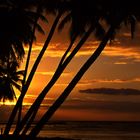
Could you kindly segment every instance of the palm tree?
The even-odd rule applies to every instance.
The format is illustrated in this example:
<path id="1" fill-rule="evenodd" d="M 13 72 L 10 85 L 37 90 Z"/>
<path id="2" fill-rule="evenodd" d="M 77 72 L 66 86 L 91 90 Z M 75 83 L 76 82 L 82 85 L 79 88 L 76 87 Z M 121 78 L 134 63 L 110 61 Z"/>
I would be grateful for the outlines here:
<path id="1" fill-rule="evenodd" d="M 18 66 L 16 62 L 11 62 L 9 63 L 8 61 L 8 65 L 9 66 L 5 65 L 0 66 L 0 100 L 3 100 L 4 103 L 6 100 L 10 100 L 10 101 L 14 100 L 15 97 L 16 99 L 16 94 L 14 88 L 14 86 L 17 90 L 21 91 L 21 85 L 22 81 L 21 77 L 23 77 L 24 71 L 17 71 L 17 68 Z"/>
<path id="2" fill-rule="evenodd" d="M 74 39 L 70 44 L 70 45 L 67 50 L 65 54 L 63 56 L 60 62 L 56 71 L 55 72 L 55 73 L 50 81 L 47 85 L 39 95 L 28 111 L 27 114 L 26 114 L 21 122 L 21 123 L 17 129 L 15 130 L 14 134 L 15 134 L 19 133 L 25 124 L 26 126 L 24 130 L 23 132 L 22 130 L 22 134 L 25 134 L 29 128 L 34 119 L 36 115 L 36 113 L 37 113 L 41 103 L 46 95 L 53 86 L 58 79 L 61 75 L 64 70 L 68 64 L 72 59 L 76 53 L 81 47 L 87 39 L 90 34 L 92 31 L 91 27 L 90 30 L 86 33 L 85 34 L 81 41 L 79 42 L 77 46 L 78 46 L 78 47 L 74 49 L 73 53 L 67 58 L 65 63 L 63 65 L 63 60 L 65 59 L 66 53 L 67 55 L 69 48 L 70 50 L 72 43 L 73 45 Z"/>
<path id="3" fill-rule="evenodd" d="M 47 20 L 44 16 L 43 17 L 41 13 L 42 11 L 42 1 L 40 1 L 40 3 L 36 6 L 36 2 L 34 0 L 35 4 L 34 4 L 36 7 L 36 13 L 37 16 L 35 17 L 34 24 L 32 30 L 33 34 L 32 32 L 32 37 L 30 42 L 29 45 L 29 50 L 27 56 L 26 64 L 25 66 L 25 70 L 22 83 L 22 87 L 21 94 L 24 90 L 24 86 L 26 85 L 26 79 L 29 65 L 31 54 L 33 44 L 34 40 L 34 37 L 36 29 L 37 28 L 39 32 L 42 32 L 40 33 L 44 34 L 44 32 L 38 23 L 38 21 L 40 18 L 44 21 L 47 22 Z M 19 110 L 18 108 L 19 111 L 18 116 L 18 122 L 16 126 L 17 128 L 21 120 L 22 105 L 23 99 L 22 97 L 22 102 L 21 100 L 19 107 L 18 105 Z M 26 6 L 28 4 L 27 2 Z M 10 118 L 9 121 L 11 121 Z M 14 110 L 13 111 L 14 113 Z M 11 115 L 12 117 L 12 114 Z M 14 118 L 14 115 L 13 116 Z"/>
<path id="4" fill-rule="evenodd" d="M 98 35 L 99 31 L 101 29 L 103 32 L 101 25 L 97 22 L 99 19 L 97 17 L 104 18 L 109 24 L 111 26 L 108 32 L 104 38 L 105 38 L 101 44 L 100 46 L 99 44 L 99 49 L 97 49 L 96 53 L 93 53 L 92 59 L 88 59 L 90 60 L 83 66 L 82 70 L 80 70 L 80 74 L 77 74 L 81 76 L 75 76 L 80 78 L 76 78 L 73 80 L 75 84 L 73 84 L 75 87 L 75 85 L 80 79 L 87 69 L 95 60 L 100 54 L 109 39 L 113 39 L 110 37 L 113 37 L 116 30 L 120 24 L 122 20 L 123 19 L 125 18 L 126 20 L 126 16 L 127 14 L 124 15 L 124 12 L 122 15 L 122 11 L 119 11 L 119 14 L 117 13 L 115 8 L 119 5 L 114 5 L 116 6 L 112 8 L 112 4 L 111 6 L 104 3 L 101 6 L 100 2 L 97 2 L 98 5 L 95 5 L 95 10 L 93 7 L 94 11 L 89 8 L 92 4 L 91 4 L 87 6 L 90 6 L 84 11 L 88 11 L 90 14 L 89 13 L 89 17 L 85 20 L 86 25 L 89 25 L 89 19 L 92 19 L 91 21 L 92 25 L 94 22 L 93 21 L 96 21 L 96 24 L 95 24 L 97 29 L 96 30 L 96 35 Z M 50 114 L 51 114 L 49 117 L 53 114 L 57 107 L 58 106 L 60 106 L 62 102 L 63 102 L 65 98 L 63 96 L 67 97 L 66 96 L 66 92 L 63 92 L 62 96 L 59 99 L 59 104 L 58 101 L 54 105 L 50 110 L 51 113 L 47 113 Z M 34 135 L 35 137 L 38 132 L 38 126 L 41 126 L 42 128 L 42 122 L 45 122 L 45 117 L 44 116 L 35 128 L 31 133 L 31 135 L 36 134 Z M 66 65 L 69 59 L 70 61 L 70 55 L 66 60 L 62 59 L 63 67 L 65 63 Z M 73 87 L 72 84 L 70 84 L 70 86 L 66 89 L 69 89 L 70 92 Z M 95 11 L 96 18 L 93 20 L 93 18 L 91 18 L 92 15 L 94 13 Z M 71 56 L 74 56 L 76 51 L 79 49 L 75 49 L 72 54 Z M 89 1 L 88 1 L 88 4 L 91 2 Z M 44 90 L 43 92 L 46 92 L 47 90 L 46 91 Z M 44 93 L 42 94 L 44 97 Z M 65 58 L 65 57 L 66 56 L 62 57 Z M 35 115 L 33 114 L 32 114 L 33 116 Z M 91 14 L 92 11 L 93 13 Z M 121 14 L 121 19 L 120 17 Z M 70 93 L 69 91 L 68 94 Z M 73 0 L 72 2 L 74 2 Z M 115 22 L 115 26 L 114 24 Z M 47 118 L 46 120 L 48 120 Z M 105 7 L 102 7 L 103 6 Z M 79 11 L 79 8 L 78 9 Z M 100 13 L 101 12 L 103 13 Z M 27 87 L 28 89 L 28 86 Z M 26 90 L 25 91 L 26 93 Z M 45 115 L 46 116 L 46 113 Z"/>
<path id="5" fill-rule="evenodd" d="M 63 4 L 63 0 L 61 4 L 61 0 L 56 0 L 48 1 L 50 0 L 46 1 L 44 0 L 44 1 L 42 0 L 42 5 L 45 6 L 45 10 L 48 12 L 55 14 L 56 16 L 51 28 L 47 38 L 42 49 L 39 54 L 33 66 L 29 75 L 25 86 L 23 94 L 24 93 L 25 95 L 27 91 L 31 82 L 35 72 L 45 52 L 51 40 L 55 30 L 58 24 L 60 19 L 63 14 L 67 9 L 65 9 L 65 4 L 66 6 L 65 1 Z M 60 10 L 57 10 L 58 9 Z"/>
<path id="6" fill-rule="evenodd" d="M 0 11 L 0 18 L 3 19 L 0 23 L 0 42 L 1 46 L 0 57 L 1 61 L 5 62 L 7 58 L 8 58 L 10 54 L 14 60 L 15 57 L 20 63 L 20 60 L 22 60 L 24 55 L 24 51 L 23 46 L 32 42 L 34 42 L 31 40 L 35 40 L 35 36 L 33 32 L 33 26 L 36 20 L 36 18 L 38 15 L 32 9 L 34 8 L 30 8 L 29 1 L 26 2 L 28 2 L 26 5 L 25 1 L 8 0 L 10 1 L 1 2 Z M 44 32 L 43 31 L 40 25 L 38 24 L 36 24 L 37 29 L 42 32 Z M 25 73 L 24 78 L 26 74 L 27 73 Z M 38 16 L 41 17 L 43 16 Z"/>
<path id="7" fill-rule="evenodd" d="M 62 9 L 62 6 L 58 12 L 58 14 L 55 21 L 54 20 L 54 24 L 53 24 L 47 39 L 44 46 L 39 55 L 31 71 L 25 86 L 23 87 L 23 91 L 17 102 L 17 103 L 12 113 L 11 118 L 13 119 L 9 119 L 9 122 L 7 126 L 9 126 L 8 130 L 6 127 L 5 135 L 6 134 L 7 134 L 11 125 L 10 124 L 13 120 L 14 117 L 13 117 L 16 113 L 19 105 L 21 102 L 21 101 L 23 98 L 26 92 L 33 77 L 35 71 L 45 51 L 50 41 L 55 29 L 60 18 L 62 14 L 64 9 Z M 54 1 L 58 3 L 56 4 L 55 2 L 56 6 L 55 4 L 54 9 L 60 5 L 57 4 L 60 4 L 56 1 Z M 53 4 L 53 3 L 49 1 L 48 0 L 47 5 L 49 4 Z M 45 2 L 46 4 L 46 1 Z"/>
<path id="8" fill-rule="evenodd" d="M 59 27 L 60 27 L 64 26 L 64 22 L 70 19 L 70 18 L 74 18 L 74 20 L 71 21 L 73 21 L 70 29 L 71 41 L 69 46 L 67 50 L 63 56 L 54 75 L 48 84 L 43 90 L 39 96 L 31 107 L 28 112 L 23 119 L 21 123 L 21 127 L 19 124 L 19 127 L 15 130 L 14 134 L 18 134 L 26 123 L 27 126 L 27 120 L 30 119 L 29 124 L 31 124 L 31 123 L 35 117 L 35 116 L 40 105 L 46 95 L 51 88 L 55 83 L 62 73 L 68 64 L 72 59 L 74 56 L 78 51 L 87 39 L 91 33 L 96 28 L 92 26 L 87 30 L 89 31 L 85 32 L 85 28 L 87 24 L 85 23 L 83 19 L 84 19 L 82 15 L 80 19 L 80 17 L 79 14 L 77 17 L 79 17 L 78 20 L 76 17 L 74 14 L 75 10 L 74 12 L 75 9 L 67 15 L 62 21 Z M 66 57 L 73 44 L 75 40 L 78 36 L 78 35 L 82 35 L 82 33 L 84 34 L 82 38 L 78 44 L 72 52 L 68 58 L 67 59 Z M 100 25 L 97 21 L 97 24 L 95 25 L 99 30 L 99 26 L 101 31 L 101 28 L 99 25 Z M 26 133 L 27 129 L 30 125 L 26 127 L 24 132 L 23 130 L 23 133 Z M 87 18 L 92 18 L 90 17 L 83 16 Z M 78 21 L 80 24 L 77 26 Z M 75 23 L 75 18 L 77 21 Z M 80 12 L 76 11 L 78 12 L 77 14 Z M 82 23 L 80 22 L 83 21 Z M 65 59 L 66 58 L 66 61 Z"/>
<path id="9" fill-rule="evenodd" d="M 48 36 L 46 42 L 45 40 L 44 46 L 40 52 L 40 53 L 37 58 L 34 64 L 27 80 L 25 86 L 24 84 L 22 92 L 19 98 L 18 99 L 17 103 L 14 108 L 11 115 L 9 120 L 7 124 L 7 126 L 4 133 L 7 134 L 8 134 L 13 121 L 18 110 L 19 106 L 21 106 L 21 103 L 26 93 L 31 82 L 33 77 L 38 65 L 40 62 L 42 57 L 45 52 L 52 37 L 56 28 L 60 18 L 65 10 L 65 8 L 63 7 L 58 6 L 61 4 L 58 4 L 62 1 L 60 0 L 61 1 L 57 0 L 50 1 L 48 0 L 49 1 L 44 1 L 42 0 L 41 3 L 42 3 L 41 6 L 44 5 L 48 5 L 46 6 L 50 8 L 46 8 L 48 9 L 46 10 L 50 12 L 51 8 L 53 8 L 53 13 L 55 13 L 57 15 L 55 20 L 54 21 L 54 22 Z M 56 11 L 57 6 L 58 7 L 60 7 L 60 10 L 58 11 Z M 44 2 L 46 3 L 43 3 Z"/>
<path id="10" fill-rule="evenodd" d="M 25 134 L 27 131 L 30 125 L 27 125 L 27 121 L 29 119 L 29 117 L 31 117 L 28 123 L 31 124 L 31 122 L 33 121 L 33 118 L 35 118 L 35 114 L 37 113 L 37 111 L 41 103 L 48 92 L 57 80 L 59 78 L 63 71 L 71 60 L 78 51 L 89 36 L 91 32 L 93 32 L 93 31 L 95 27 L 94 26 L 96 26 L 97 30 L 96 30 L 96 34 L 97 34 L 97 31 L 99 32 L 100 29 L 100 32 L 104 33 L 104 30 L 101 27 L 101 25 L 97 22 L 96 25 L 95 25 L 90 28 L 89 28 L 89 31 L 86 33 L 85 34 L 79 43 L 78 44 L 76 47 L 68 58 L 66 58 L 66 60 L 64 61 L 65 58 L 73 43 L 75 39 L 77 37 L 75 36 L 75 32 L 78 35 L 78 34 L 81 34 L 81 32 L 85 32 L 83 30 L 85 25 L 88 25 L 83 22 L 82 23 L 84 23 L 83 25 L 84 25 L 84 26 L 81 26 L 81 29 L 79 28 L 80 30 L 78 30 L 78 27 L 80 27 L 80 26 L 77 26 L 77 28 L 75 27 L 75 24 L 72 24 L 72 28 L 71 28 L 72 30 L 71 30 L 71 35 L 73 34 L 73 36 L 71 38 L 73 39 L 71 39 L 70 45 L 65 53 L 62 58 L 60 62 L 59 65 L 52 79 L 50 80 L 49 84 L 44 89 L 41 93 L 32 106 L 29 110 L 28 112 L 23 119 L 21 124 L 21 127 L 18 127 L 18 129 L 15 130 L 14 134 L 16 134 L 19 133 L 19 131 L 21 131 L 22 128 L 23 128 L 24 125 L 26 124 L 26 127 L 22 133 L 22 134 Z M 64 20 L 62 20 L 61 27 L 64 23 L 62 22 L 67 21 L 67 19 L 69 19 L 70 15 L 72 16 L 74 16 L 73 18 L 77 19 L 77 18 L 75 18 L 75 15 L 73 15 L 73 13 L 71 13 L 67 15 L 66 18 Z M 82 19 L 83 17 L 79 21 L 82 21 L 83 19 Z M 87 18 L 90 18 L 91 21 L 91 17 L 87 17 Z M 82 25 L 81 22 L 80 25 Z M 75 38 L 72 38 L 74 36 Z M 77 22 L 74 22 L 77 23 Z M 80 31 L 80 32 L 77 32 Z M 79 9 L 78 10 L 79 11 Z M 104 35 L 102 34 L 102 35 Z M 93 15 L 92 15 L 93 16 Z M 74 21 L 74 20 L 73 21 Z M 74 31 L 75 30 L 75 31 Z"/>

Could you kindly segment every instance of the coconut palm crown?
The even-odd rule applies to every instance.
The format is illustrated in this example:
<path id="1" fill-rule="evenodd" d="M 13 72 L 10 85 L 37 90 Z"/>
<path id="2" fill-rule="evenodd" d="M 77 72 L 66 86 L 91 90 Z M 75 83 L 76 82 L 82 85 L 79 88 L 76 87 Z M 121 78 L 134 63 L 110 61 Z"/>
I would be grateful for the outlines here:
<path id="1" fill-rule="evenodd" d="M 16 95 L 15 90 L 16 89 L 20 91 L 21 90 L 21 86 L 22 78 L 24 73 L 25 72 L 21 70 L 19 71 L 17 70 L 18 64 L 15 62 L 10 62 L 10 63 L 3 65 L 0 66 L 0 101 L 1 99 L 4 103 L 7 100 L 13 101 L 12 100 L 16 99 Z"/>

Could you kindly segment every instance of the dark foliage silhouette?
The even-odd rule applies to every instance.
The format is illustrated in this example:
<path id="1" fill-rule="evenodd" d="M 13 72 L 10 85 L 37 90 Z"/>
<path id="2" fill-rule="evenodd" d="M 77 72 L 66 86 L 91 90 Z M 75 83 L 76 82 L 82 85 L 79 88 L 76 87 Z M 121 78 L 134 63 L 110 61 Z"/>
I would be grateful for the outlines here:
<path id="1" fill-rule="evenodd" d="M 98 58 L 108 42 L 113 40 L 118 30 L 124 25 L 130 24 L 130 31 L 133 39 L 134 35 L 136 22 L 139 18 L 140 13 L 139 12 L 138 2 L 134 2 L 130 1 L 126 4 L 126 3 L 119 0 L 118 1 L 106 0 L 108 1 L 99 0 L 95 0 L 93 5 L 93 1 L 89 0 L 84 1 L 78 0 L 46 0 L 24 1 L 10 0 L 5 2 L 7 3 L 2 2 L 2 6 L 0 8 L 1 13 L 0 14 L 1 18 L 5 17 L 6 20 L 0 23 L 0 29 L 2 38 L 0 39 L 0 43 L 2 44 L 0 56 L 2 63 L 6 62 L 9 58 L 9 56 L 14 59 L 18 62 L 23 58 L 24 54 L 23 44 L 30 44 L 29 58 L 33 41 L 35 37 L 34 35 L 36 28 L 43 32 L 42 28 L 37 24 L 39 17 L 43 17 L 41 16 L 41 12 L 50 13 L 54 15 L 54 21 L 51 28 L 43 47 L 38 56 L 29 74 L 29 76 L 26 81 L 27 67 L 25 72 L 23 85 L 21 95 L 19 98 L 6 127 L 4 134 L 8 135 L 12 124 L 19 108 L 21 107 L 23 99 L 28 89 L 37 68 L 52 38 L 57 27 L 59 31 L 63 29 L 65 25 L 70 24 L 69 34 L 70 42 L 68 47 L 66 51 L 62 57 L 58 66 L 52 78 L 46 86 L 39 95 L 27 113 L 17 126 L 13 134 L 17 136 L 22 135 L 26 135 L 38 111 L 40 106 L 46 95 L 56 82 L 59 78 L 67 66 L 77 53 L 86 41 L 89 36 L 93 35 L 100 40 L 99 45 L 89 58 L 83 65 L 75 76 L 70 83 L 56 100 L 52 106 L 45 112 L 43 116 L 40 120 L 31 131 L 29 134 L 32 138 L 36 137 L 45 123 L 49 121 L 52 116 L 65 100 L 81 78 L 88 69 L 95 61 Z M 37 11 L 32 11 L 28 10 L 33 6 Z M 77 40 L 79 41 L 71 51 L 73 45 Z M 27 62 L 27 66 L 28 68 L 29 59 Z"/>
<path id="2" fill-rule="evenodd" d="M 21 85 L 22 79 L 24 72 L 25 71 L 17 71 L 17 63 L 16 65 L 13 61 L 12 63 L 8 64 L 9 65 L 7 70 L 7 66 L 1 66 L 0 69 L 0 101 L 1 99 L 4 103 L 6 100 L 10 100 L 10 101 L 14 100 L 15 97 L 16 99 L 16 94 L 14 88 L 15 87 L 16 89 L 20 91 L 21 89 Z"/>

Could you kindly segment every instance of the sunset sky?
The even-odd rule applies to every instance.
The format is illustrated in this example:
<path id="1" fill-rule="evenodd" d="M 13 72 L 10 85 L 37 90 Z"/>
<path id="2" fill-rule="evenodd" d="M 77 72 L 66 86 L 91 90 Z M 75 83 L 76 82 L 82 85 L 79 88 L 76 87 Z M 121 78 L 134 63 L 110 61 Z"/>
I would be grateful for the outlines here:
<path id="1" fill-rule="evenodd" d="M 59 120 L 75 120 L 100 121 L 107 120 L 126 121 L 130 120 L 135 121 L 140 120 L 140 94 L 131 93 L 128 95 L 120 93 L 122 88 L 127 88 L 136 89 L 140 90 L 140 25 L 138 23 L 137 28 L 134 39 L 132 39 L 129 30 L 129 26 L 122 29 L 123 30 L 118 31 L 116 38 L 112 44 L 108 44 L 102 54 L 90 68 L 83 77 L 71 93 L 67 100 L 55 114 L 52 119 Z M 36 74 L 34 78 L 24 101 L 24 112 L 37 96 L 48 82 L 56 69 L 60 59 L 69 44 L 69 40 L 66 27 L 61 34 L 56 31 L 56 32 L 37 70 Z M 38 115 L 41 116 L 43 113 L 52 103 L 61 93 L 69 83 L 79 69 L 82 65 L 93 52 L 99 43 L 93 36 L 91 36 L 76 56 L 68 66 L 58 81 L 49 93 L 43 103 Z M 30 66 L 31 67 L 43 45 L 43 43 L 47 35 L 43 36 L 43 35 L 37 33 L 37 40 L 33 48 Z M 94 93 L 88 93 L 86 89 L 93 89 L 95 88 L 106 88 L 119 89 L 118 94 Z M 1 108 L 0 117 L 3 113 L 1 120 L 10 113 L 11 106 L 0 105 Z M 51 24 L 50 21 L 48 26 L 44 26 L 45 30 L 48 30 Z M 24 66 L 24 61 L 20 68 L 22 69 Z M 25 48 L 27 54 L 28 49 L 29 48 Z M 84 92 L 80 92 L 81 89 Z"/>

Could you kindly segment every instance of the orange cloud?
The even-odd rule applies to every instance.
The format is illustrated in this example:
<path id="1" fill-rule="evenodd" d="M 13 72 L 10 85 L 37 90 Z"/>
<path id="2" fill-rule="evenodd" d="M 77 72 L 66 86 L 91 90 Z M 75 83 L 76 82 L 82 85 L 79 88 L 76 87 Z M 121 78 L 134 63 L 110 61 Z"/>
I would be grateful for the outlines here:
<path id="1" fill-rule="evenodd" d="M 122 57 L 126 59 L 134 59 L 134 61 L 140 61 L 140 54 L 139 47 L 133 46 L 134 47 L 127 46 L 129 47 L 122 45 L 124 46 L 121 46 L 121 42 L 117 39 L 115 39 L 115 41 L 110 45 L 108 44 L 105 49 L 102 53 L 103 56 L 116 57 Z M 69 44 L 67 43 L 50 43 L 50 44 L 47 49 L 45 55 L 44 53 L 44 57 L 61 58 L 64 53 L 66 50 Z M 89 41 L 85 43 L 80 50 L 76 55 L 76 57 L 83 56 L 87 56 L 91 55 L 98 46 L 100 42 L 101 41 Z M 35 60 L 38 53 L 39 53 L 43 46 L 43 43 L 36 43 L 33 45 L 32 52 L 32 61 L 34 58 Z M 129 36 L 129 34 L 125 33 L 124 32 L 124 36 Z M 28 51 L 28 47 L 25 47 L 25 51 L 27 52 Z M 75 47 L 75 44 L 74 45 Z"/>
<path id="2" fill-rule="evenodd" d="M 128 63 L 126 62 L 116 62 L 113 64 L 120 65 L 124 65 Z"/>
<path id="3" fill-rule="evenodd" d="M 136 61 L 140 61 L 140 53 L 138 49 L 137 48 L 133 49 L 135 48 L 131 48 L 117 47 L 119 46 L 115 47 L 107 46 L 103 52 L 103 55 L 112 57 L 115 56 L 120 57 L 124 57 L 126 59 L 134 59 Z"/>
<path id="4" fill-rule="evenodd" d="M 113 46 L 108 45 L 102 53 L 103 55 L 107 56 L 111 56 L 111 57 L 115 56 L 127 58 L 127 59 L 129 58 L 133 58 L 137 61 L 140 61 L 140 53 L 138 49 L 140 48 L 132 47 L 133 48 L 128 47 L 124 48 L 126 47 L 122 47 L 118 45 L 119 43 L 119 42 L 117 44 L 116 43 L 115 43 L 118 46 L 114 46 L 114 43 L 113 45 Z M 65 44 L 57 43 L 55 44 L 50 44 L 50 45 L 47 50 L 45 56 L 54 57 L 61 57 L 65 51 L 68 45 L 69 44 Z M 78 52 L 76 56 L 80 56 L 91 55 L 98 46 L 99 42 L 97 41 L 90 41 L 84 45 L 83 46 L 79 52 Z M 36 44 L 34 48 L 33 46 L 33 52 L 35 52 L 41 50 L 41 49 L 43 45 L 44 44 Z"/>
<path id="5" fill-rule="evenodd" d="M 46 75 L 53 76 L 54 74 L 54 72 L 52 71 L 47 72 L 45 71 L 37 71 L 36 74 L 42 75 Z M 71 76 L 71 73 L 67 72 L 65 72 L 61 74 L 63 75 L 61 76 Z"/>

